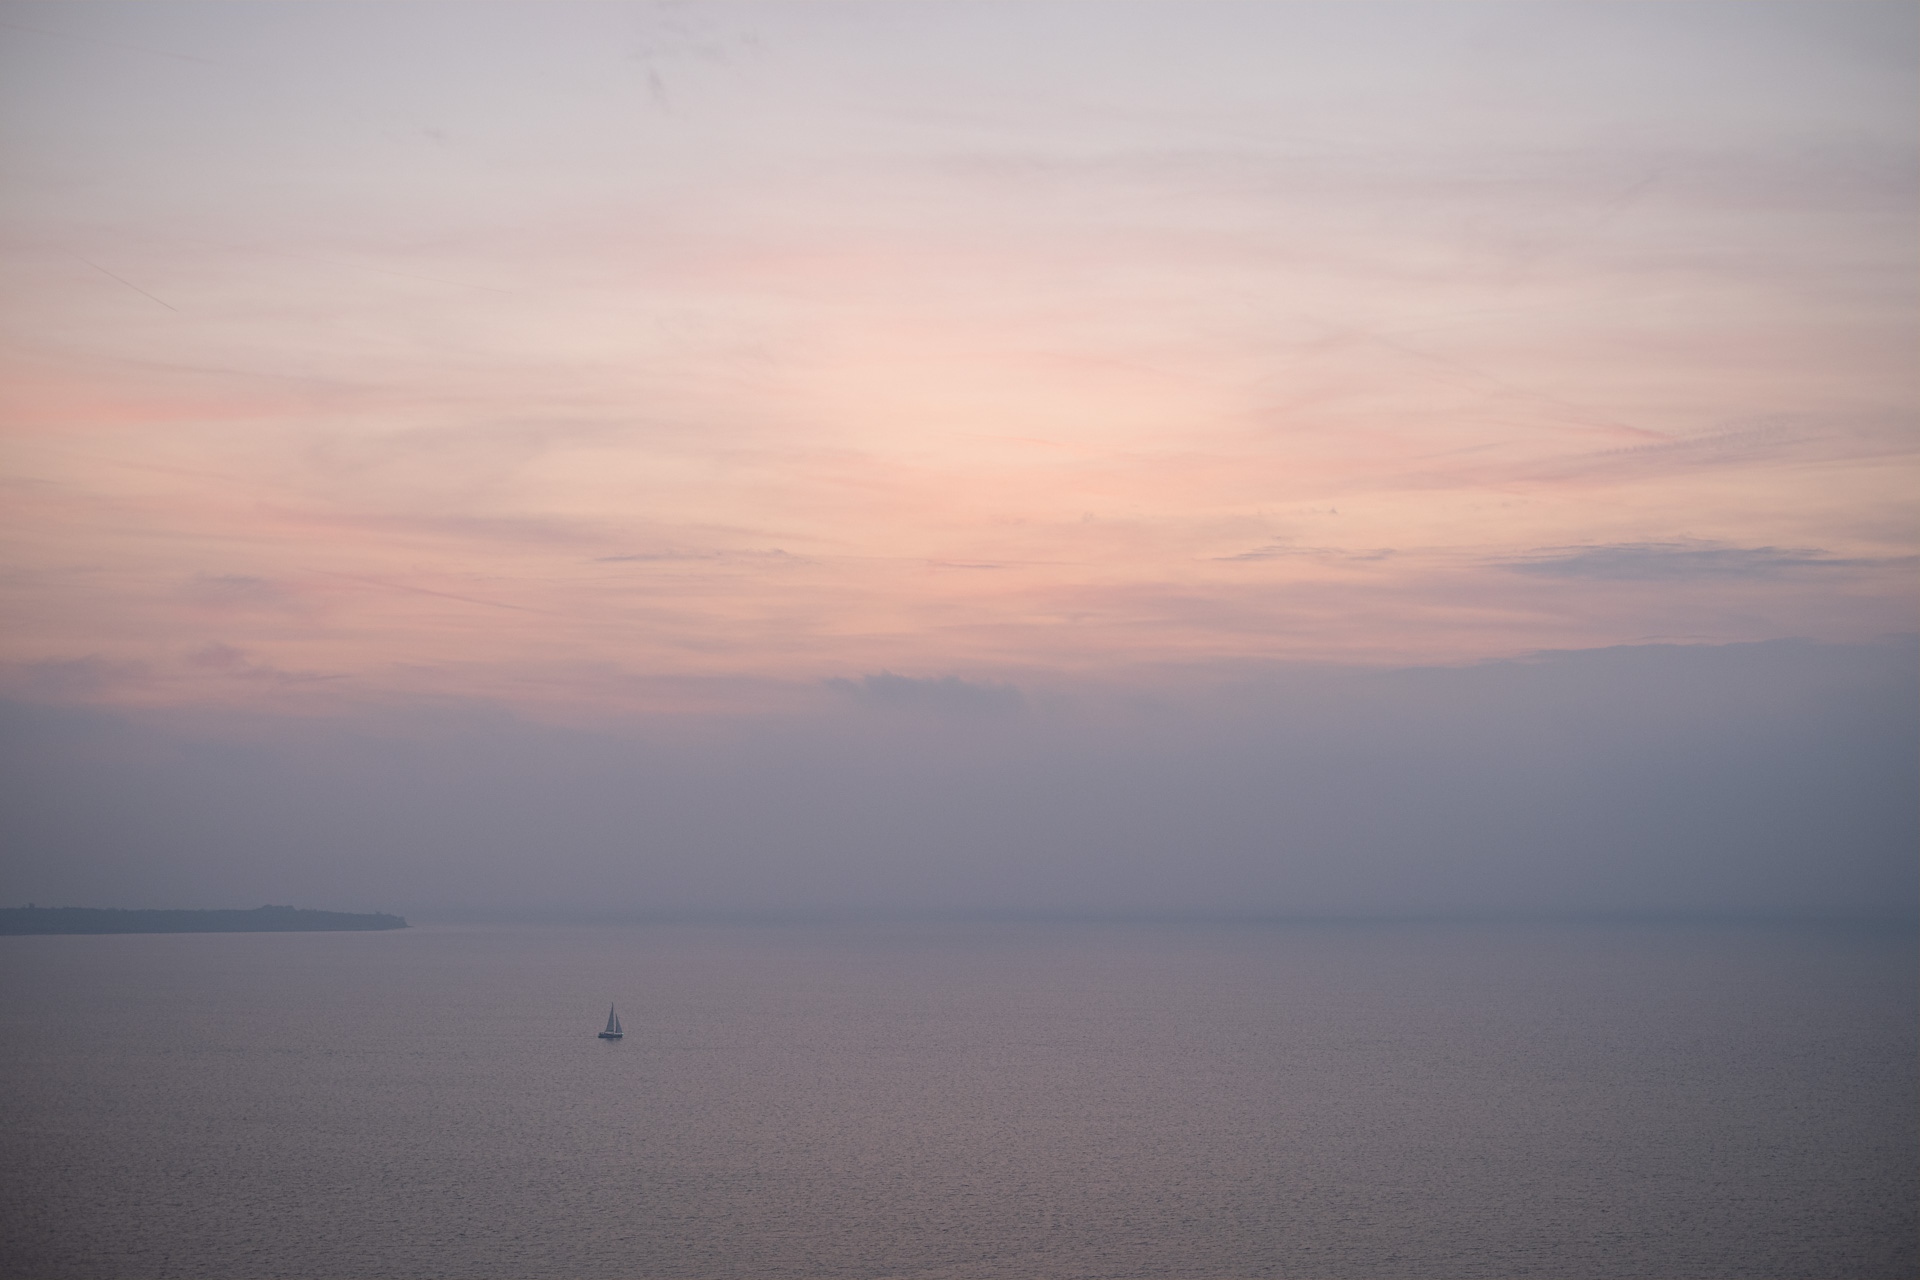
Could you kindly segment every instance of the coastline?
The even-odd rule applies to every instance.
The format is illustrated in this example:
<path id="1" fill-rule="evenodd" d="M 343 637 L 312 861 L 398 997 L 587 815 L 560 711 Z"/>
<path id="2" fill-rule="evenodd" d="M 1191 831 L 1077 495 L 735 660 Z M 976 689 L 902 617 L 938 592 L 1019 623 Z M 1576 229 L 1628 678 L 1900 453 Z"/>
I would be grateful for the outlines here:
<path id="1" fill-rule="evenodd" d="M 76 907 L 42 908 L 31 904 L 25 907 L 0 908 L 0 936 L 69 934 L 196 933 L 367 931 L 409 928 L 404 917 L 383 913 L 351 913 L 268 905 L 249 910 L 231 909 L 136 909 Z"/>

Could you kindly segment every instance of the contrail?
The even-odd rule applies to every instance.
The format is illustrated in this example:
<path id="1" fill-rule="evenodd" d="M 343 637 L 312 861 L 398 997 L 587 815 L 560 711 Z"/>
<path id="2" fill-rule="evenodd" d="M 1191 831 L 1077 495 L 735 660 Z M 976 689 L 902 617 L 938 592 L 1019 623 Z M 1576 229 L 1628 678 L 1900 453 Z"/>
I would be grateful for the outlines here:
<path id="1" fill-rule="evenodd" d="M 169 310 L 179 313 L 179 309 L 136 285 L 77 253 L 71 255 L 112 279 L 139 293 Z"/>
<path id="2" fill-rule="evenodd" d="M 490 607 L 552 615 L 554 611 L 449 593 L 373 578 L 322 570 L 310 570 L 318 574 L 390 589 Z"/>

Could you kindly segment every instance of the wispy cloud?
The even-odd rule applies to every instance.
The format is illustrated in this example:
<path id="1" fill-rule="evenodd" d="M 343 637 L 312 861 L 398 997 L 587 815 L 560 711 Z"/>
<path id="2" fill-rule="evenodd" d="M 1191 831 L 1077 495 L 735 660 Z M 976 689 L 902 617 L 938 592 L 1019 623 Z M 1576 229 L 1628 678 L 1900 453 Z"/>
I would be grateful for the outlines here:
<path id="1" fill-rule="evenodd" d="M 1344 561 L 1375 561 L 1385 559 L 1395 554 L 1393 548 L 1354 549 L 1320 546 L 1306 546 L 1282 543 L 1271 543 L 1248 551 L 1229 555 L 1210 557 L 1215 562 L 1258 562 L 1282 560 L 1293 558 L 1316 558 Z"/>
<path id="2" fill-rule="evenodd" d="M 1884 413 L 1769 415 L 1718 424 L 1663 440 L 1582 453 L 1526 464 L 1521 473 L 1540 478 L 1570 478 L 1606 480 L 1766 465 L 1801 465 L 1844 460 L 1858 461 L 1911 457 L 1920 451 L 1920 441 L 1903 415 Z"/>
<path id="3" fill-rule="evenodd" d="M 146 662 L 116 660 L 95 655 L 0 664 L 0 678 L 15 694 L 31 699 L 90 701 L 145 685 L 153 673 Z"/>
<path id="4" fill-rule="evenodd" d="M 344 673 L 331 673 L 291 671 L 258 662 L 247 652 L 218 641 L 212 641 L 183 656 L 182 665 L 196 672 L 233 679 L 281 684 L 298 684 L 345 679 Z"/>
<path id="5" fill-rule="evenodd" d="M 1623 581 L 1774 578 L 1788 573 L 1814 571 L 1908 569 L 1920 564 L 1920 556 L 1865 558 L 1832 557 L 1816 550 L 1770 547 L 1733 547 L 1683 542 L 1647 542 L 1544 549 L 1531 558 L 1501 562 L 1500 567 L 1514 572 L 1552 577 Z"/>
<path id="6" fill-rule="evenodd" d="M 298 607 L 300 602 L 297 593 L 281 583 L 257 576 L 240 574 L 212 575 L 201 574 L 194 577 L 182 589 L 182 598 L 195 607 L 218 611 L 284 610 Z"/>
<path id="7" fill-rule="evenodd" d="M 1492 8 L 1473 21 L 1525 44 L 1549 28 L 1593 37 L 1578 66 L 1466 48 L 1460 25 L 1415 6 L 1389 47 L 1342 7 L 1117 7 L 1092 36 L 1044 6 L 918 6 L 876 22 L 867 8 L 756 6 L 720 17 L 621 9 L 269 7 L 247 25 L 175 5 L 62 9 L 70 39 L 9 41 L 0 65 L 32 106 L 8 172 L 19 233 L 3 249 L 13 308 L 5 486 L 4 658 L 139 665 L 191 693 L 223 669 L 180 662 L 213 634 L 261 670 L 353 672 L 354 687 L 641 703 L 681 681 L 838 691 L 876 704 L 970 694 L 845 677 L 889 668 L 1033 685 L 1033 671 L 1134 671 L 1191 661 L 1448 661 L 1662 635 L 1860 637 L 1910 608 L 1915 484 L 1911 197 L 1907 78 L 1756 16 L 1696 21 L 1669 7 L 1559 10 L 1538 29 Z M 130 80 L 128 48 L 204 53 L 225 86 L 219 112 L 161 59 Z M 531 92 L 531 65 L 575 67 L 578 94 Z M 1140 77 L 1137 50 L 1166 47 L 1189 73 Z M 1475 97 L 1437 69 L 1494 59 Z M 343 73 L 368 105 L 360 125 L 334 114 Z M 121 124 L 137 117 L 163 144 L 132 146 Z M 132 684 L 69 679 L 106 700 Z M 313 198 L 312 174 L 355 175 Z M 158 308 L 87 261 L 179 309 Z"/>

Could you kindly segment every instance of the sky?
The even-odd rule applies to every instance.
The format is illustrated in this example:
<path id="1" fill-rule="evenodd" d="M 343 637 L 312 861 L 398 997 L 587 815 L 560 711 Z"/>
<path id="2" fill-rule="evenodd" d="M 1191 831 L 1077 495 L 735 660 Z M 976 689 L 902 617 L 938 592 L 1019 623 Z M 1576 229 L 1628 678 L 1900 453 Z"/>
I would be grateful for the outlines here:
<path id="1" fill-rule="evenodd" d="M 1 694 L 10 773 L 0 899 L 103 904 L 657 911 L 913 909 L 1074 911 L 1914 910 L 1917 297 L 1920 10 L 1903 3 L 1374 3 L 170 4 L 0 5 Z"/>

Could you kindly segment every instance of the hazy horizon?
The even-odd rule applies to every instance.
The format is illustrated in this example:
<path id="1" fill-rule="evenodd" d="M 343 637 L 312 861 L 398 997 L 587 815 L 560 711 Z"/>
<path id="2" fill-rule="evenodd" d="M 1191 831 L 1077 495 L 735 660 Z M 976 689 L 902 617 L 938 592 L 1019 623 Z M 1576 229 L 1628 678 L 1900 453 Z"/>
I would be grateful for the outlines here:
<path id="1" fill-rule="evenodd" d="M 1877 645 L 1632 646 L 1462 667 L 1390 670 L 1298 668 L 1170 687 L 1020 689 L 879 675 L 857 686 L 790 690 L 790 705 L 759 713 L 545 724 L 486 703 L 419 705 L 294 719 L 223 710 L 5 707 L 7 805 L 16 834 L 6 896 L 50 905 L 248 907 L 264 902 L 474 918 L 818 916 L 903 913 L 1288 916 L 1638 913 L 1911 916 L 1920 820 L 1913 805 L 1920 638 Z"/>

